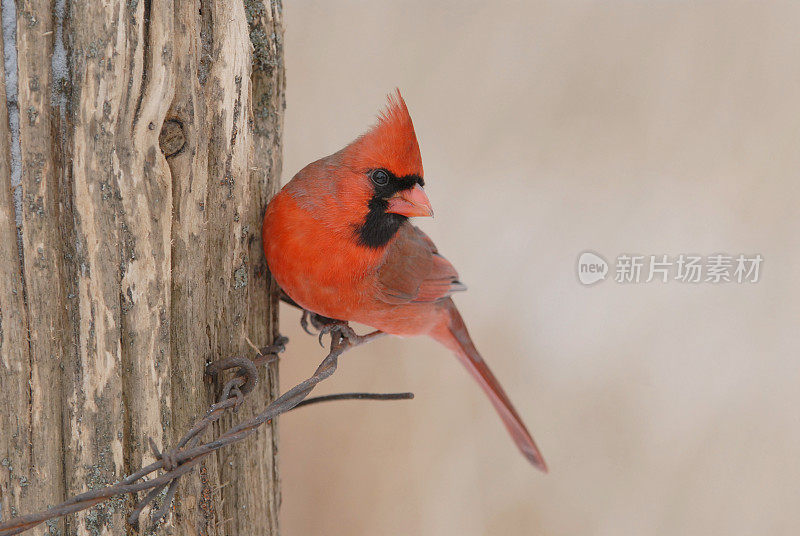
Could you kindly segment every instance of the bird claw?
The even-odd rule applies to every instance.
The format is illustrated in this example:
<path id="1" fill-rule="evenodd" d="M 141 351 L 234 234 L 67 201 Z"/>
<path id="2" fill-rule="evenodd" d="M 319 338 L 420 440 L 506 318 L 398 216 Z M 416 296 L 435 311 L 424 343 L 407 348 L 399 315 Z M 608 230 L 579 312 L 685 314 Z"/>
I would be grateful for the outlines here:
<path id="1" fill-rule="evenodd" d="M 315 335 L 311 328 L 316 329 L 320 345 L 324 347 L 322 339 L 325 334 L 339 333 L 340 337 L 352 345 L 358 345 L 368 339 L 359 335 L 351 328 L 347 322 L 324 316 L 305 309 L 289 297 L 285 292 L 281 291 L 280 298 L 283 301 L 302 310 L 302 315 L 300 319 L 300 324 L 302 328 L 308 335 Z"/>
<path id="2" fill-rule="evenodd" d="M 322 331 L 326 326 L 332 323 L 341 322 L 337 320 L 321 315 L 305 309 L 303 311 L 300 321 L 300 325 L 307 334 L 314 335 L 315 333 L 309 329 L 309 325 L 318 333 Z"/>
<path id="3" fill-rule="evenodd" d="M 332 340 L 337 333 L 342 339 L 346 339 L 351 345 L 357 345 L 363 342 L 363 337 L 359 335 L 351 328 L 347 322 L 335 320 L 325 324 L 320 328 L 318 338 L 320 345 L 324 347 L 322 340 L 325 334 L 331 334 Z"/>
<path id="4" fill-rule="evenodd" d="M 315 313 L 304 308 L 291 298 L 282 289 L 280 292 L 280 300 L 290 305 L 302 310 L 302 315 L 300 321 L 300 325 L 305 332 L 310 335 L 315 335 L 309 328 L 309 325 L 318 332 L 322 330 L 324 326 L 332 322 L 338 322 L 337 320 Z"/>
<path id="5" fill-rule="evenodd" d="M 307 334 L 311 335 L 315 334 L 309 329 L 309 317 L 312 317 L 313 313 L 312 313 L 307 310 L 303 310 L 303 312 L 300 320 L 300 324 L 302 328 Z M 313 319 L 312 322 L 313 325 Z"/>

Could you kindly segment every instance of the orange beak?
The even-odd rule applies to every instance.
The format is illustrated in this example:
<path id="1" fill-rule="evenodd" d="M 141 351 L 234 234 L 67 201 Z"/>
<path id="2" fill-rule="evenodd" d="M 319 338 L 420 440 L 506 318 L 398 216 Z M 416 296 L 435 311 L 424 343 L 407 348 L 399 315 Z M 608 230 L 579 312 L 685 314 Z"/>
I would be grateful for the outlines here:
<path id="1" fill-rule="evenodd" d="M 388 207 L 386 212 L 403 215 L 409 217 L 413 217 L 417 216 L 422 217 L 433 216 L 433 211 L 429 200 L 422 187 L 418 184 L 411 189 L 398 192 L 388 200 Z"/>

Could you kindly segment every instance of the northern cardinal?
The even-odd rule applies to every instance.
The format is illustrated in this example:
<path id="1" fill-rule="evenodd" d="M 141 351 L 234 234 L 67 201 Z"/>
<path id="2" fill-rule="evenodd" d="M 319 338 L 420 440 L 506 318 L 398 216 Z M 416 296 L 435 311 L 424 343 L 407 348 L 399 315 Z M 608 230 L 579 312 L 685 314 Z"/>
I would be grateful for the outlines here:
<path id="1" fill-rule="evenodd" d="M 463 320 L 450 296 L 453 292 L 465 290 L 453 265 L 441 255 L 429 237 L 409 222 L 409 217 L 432 216 L 434 211 L 424 190 L 423 167 L 415 131 L 406 105 L 398 90 L 388 98 L 388 105 L 372 128 L 341 150 L 307 165 L 271 200 L 266 211 L 263 228 L 263 242 L 268 265 L 277 282 L 293 301 L 311 312 L 342 321 L 355 321 L 388 333 L 403 336 L 428 335 L 453 351 L 486 393 L 521 452 L 535 466 L 546 472 L 546 464 L 530 434 L 502 388 L 474 346 Z"/>

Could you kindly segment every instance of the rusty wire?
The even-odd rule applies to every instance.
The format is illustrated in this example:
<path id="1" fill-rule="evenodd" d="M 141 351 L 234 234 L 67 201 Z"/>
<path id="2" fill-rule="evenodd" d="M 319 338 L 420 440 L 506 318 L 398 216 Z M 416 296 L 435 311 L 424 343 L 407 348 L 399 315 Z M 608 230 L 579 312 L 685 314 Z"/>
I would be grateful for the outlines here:
<path id="1" fill-rule="evenodd" d="M 331 335 L 330 350 L 312 376 L 290 389 L 271 403 L 258 415 L 229 429 L 211 441 L 200 444 L 203 433 L 227 411 L 237 409 L 255 386 L 258 379 L 257 365 L 274 362 L 289 340 L 282 336 L 271 346 L 263 348 L 255 361 L 242 357 L 231 357 L 211 363 L 207 369 L 207 374 L 213 377 L 224 370 L 238 368 L 237 374 L 224 385 L 219 401 L 211 406 L 206 412 L 171 450 L 160 452 L 151 439 L 150 444 L 157 460 L 114 484 L 82 493 L 46 510 L 13 518 L 0 524 L 0 536 L 11 536 L 28 530 L 48 520 L 81 511 L 117 496 L 131 494 L 138 499 L 138 492 L 148 492 L 137 503 L 127 519 L 133 527 L 138 527 L 140 514 L 166 489 L 166 494 L 159 509 L 152 516 L 151 523 L 155 524 L 167 515 L 181 477 L 193 470 L 196 465 L 211 453 L 249 437 L 260 426 L 278 416 L 300 406 L 318 402 L 347 399 L 367 399 L 390 400 L 414 398 L 412 393 L 381 394 L 351 393 L 323 396 L 307 399 L 308 394 L 319 384 L 335 372 L 339 357 L 347 350 L 383 335 L 379 330 L 360 337 L 347 324 L 314 315 L 312 322 L 320 331 L 321 335 L 326 333 Z M 160 470 L 161 474 L 147 480 L 144 478 Z M 304 325 L 307 317 L 304 313 Z"/>

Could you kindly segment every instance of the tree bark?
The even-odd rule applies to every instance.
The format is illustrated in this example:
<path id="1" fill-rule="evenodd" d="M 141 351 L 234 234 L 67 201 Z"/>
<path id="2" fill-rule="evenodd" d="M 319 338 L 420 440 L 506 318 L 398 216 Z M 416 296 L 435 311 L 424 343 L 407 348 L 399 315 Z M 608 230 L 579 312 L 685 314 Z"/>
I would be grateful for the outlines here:
<path id="1" fill-rule="evenodd" d="M 265 204 L 279 184 L 284 91 L 281 4 L 273 0 L 112 0 L 106 3 L 77 0 L 2 0 L 5 14 L 2 37 L 6 68 L 0 72 L 0 329 L 0 511 L 2 519 L 39 510 L 88 489 L 113 482 L 154 460 L 148 438 L 160 448 L 173 445 L 216 398 L 216 386 L 203 382 L 206 362 L 233 354 L 250 355 L 277 336 L 277 297 L 261 252 L 261 221 Z M 183 480 L 170 517 L 158 533 L 195 535 L 278 534 L 277 431 L 272 423 L 241 445 L 220 452 Z M 132 500 L 123 498 L 36 528 L 30 534 L 120 535 L 133 532 L 124 522 Z M 277 368 L 263 371 L 258 391 L 234 418 L 245 419 L 277 395 Z"/>

